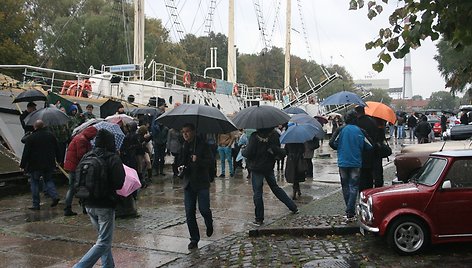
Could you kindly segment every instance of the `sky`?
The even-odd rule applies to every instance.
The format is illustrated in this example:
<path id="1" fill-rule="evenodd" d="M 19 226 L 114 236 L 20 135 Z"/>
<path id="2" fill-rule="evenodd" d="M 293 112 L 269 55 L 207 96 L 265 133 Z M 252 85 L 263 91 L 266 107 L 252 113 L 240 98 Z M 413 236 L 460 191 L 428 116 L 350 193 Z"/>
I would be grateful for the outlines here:
<path id="1" fill-rule="evenodd" d="M 382 14 L 371 21 L 367 17 L 367 9 L 357 10 L 349 10 L 349 0 L 292 0 L 292 37 L 291 54 L 328 66 L 335 64 L 342 66 L 356 79 L 374 78 L 379 79 L 389 79 L 389 87 L 403 87 L 403 59 L 393 59 L 391 63 L 385 66 L 381 74 L 374 71 L 371 66 L 376 61 L 380 50 L 376 49 L 366 51 L 364 44 L 375 39 L 380 28 L 388 26 L 388 17 L 396 6 L 396 1 L 391 1 Z M 264 47 L 257 21 L 256 10 L 254 2 L 259 2 L 268 39 L 272 40 L 271 45 L 285 48 L 285 20 L 286 0 L 235 0 L 235 43 L 240 53 L 251 54 L 260 52 Z M 164 0 L 145 0 L 145 13 L 147 17 L 152 17 L 161 19 L 165 27 L 171 31 L 171 38 L 177 41 L 177 35 L 169 18 L 169 12 L 164 3 L 176 2 L 180 22 L 185 33 L 190 33 L 198 36 L 205 35 L 205 19 L 208 15 L 211 0 L 182 0 L 178 1 Z M 420 95 L 424 98 L 429 98 L 432 92 L 444 90 L 445 83 L 437 68 L 437 63 L 433 58 L 437 53 L 435 45 L 430 39 L 426 39 L 419 48 L 411 52 L 411 60 L 413 95 Z M 228 0 L 213 0 L 216 6 L 210 30 L 228 35 Z M 306 30 L 306 36 L 303 30 L 302 20 Z"/>

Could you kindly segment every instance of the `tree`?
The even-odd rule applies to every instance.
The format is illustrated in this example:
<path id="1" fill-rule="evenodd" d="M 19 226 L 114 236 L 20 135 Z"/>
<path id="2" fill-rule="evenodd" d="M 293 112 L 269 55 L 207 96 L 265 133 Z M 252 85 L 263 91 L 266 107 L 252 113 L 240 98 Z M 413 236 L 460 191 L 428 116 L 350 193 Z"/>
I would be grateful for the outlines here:
<path id="1" fill-rule="evenodd" d="M 414 97 L 413 95 L 411 99 L 416 101 L 419 100 L 423 100 L 423 97 L 420 95 L 414 95 Z"/>
<path id="2" fill-rule="evenodd" d="M 470 16 L 472 8 L 472 1 L 454 1 L 432 0 L 398 0 L 398 2 L 405 2 L 403 6 L 397 8 L 389 17 L 390 27 L 379 29 L 379 36 L 374 40 L 366 44 L 366 49 L 381 48 L 378 61 L 372 65 L 374 69 L 379 72 L 383 69 L 384 63 L 388 64 L 392 60 L 392 55 L 396 58 L 403 58 L 411 49 L 421 46 L 421 41 L 429 37 L 433 41 L 438 40 L 441 35 L 446 41 L 450 41 L 453 48 L 460 50 L 467 46 L 472 44 L 472 16 Z M 382 12 L 384 6 L 390 1 L 386 0 L 382 0 L 383 4 L 375 1 L 369 1 L 367 5 L 368 14 L 368 18 L 372 19 Z M 350 9 L 356 10 L 364 8 L 364 0 L 350 0 Z"/>
<path id="3" fill-rule="evenodd" d="M 431 94 L 430 100 L 426 108 L 431 109 L 452 110 L 454 110 L 454 108 L 458 107 L 458 101 L 451 93 L 444 91 L 439 91 Z"/>
<path id="4" fill-rule="evenodd" d="M 0 64 L 24 64 L 35 65 L 37 56 L 35 51 L 36 31 L 37 33 L 38 23 L 32 20 L 31 11 L 24 2 L 15 0 L 2 0 L 0 7 L 0 25 L 2 25 L 2 29 L 0 32 Z"/>
<path id="5" fill-rule="evenodd" d="M 392 98 L 389 96 L 387 91 L 382 89 L 371 89 L 372 96 L 368 97 L 367 100 L 370 101 L 374 101 L 383 103 L 387 105 L 390 105 L 392 101 Z"/>
<path id="6" fill-rule="evenodd" d="M 471 62 L 472 54 L 472 46 L 466 46 L 460 51 L 456 50 L 450 42 L 443 39 L 437 44 L 438 51 L 438 55 L 435 56 L 435 60 L 439 62 L 438 68 L 443 76 L 445 77 L 446 83 L 446 87 L 450 87 L 453 94 L 465 91 L 469 93 L 469 98 L 471 98 L 471 83 L 470 85 L 472 74 Z"/>

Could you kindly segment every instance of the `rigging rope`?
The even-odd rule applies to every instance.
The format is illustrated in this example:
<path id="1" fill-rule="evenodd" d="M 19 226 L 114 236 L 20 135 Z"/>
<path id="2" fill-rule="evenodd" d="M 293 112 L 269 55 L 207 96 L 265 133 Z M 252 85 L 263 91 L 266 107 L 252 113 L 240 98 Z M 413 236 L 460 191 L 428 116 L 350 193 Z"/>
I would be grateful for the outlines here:
<path id="1" fill-rule="evenodd" d="M 264 22 L 263 18 L 263 14 L 261 6 L 258 0 L 253 0 L 254 7 L 256 12 L 256 14 L 259 30 L 261 33 L 261 37 L 265 47 L 264 48 L 265 50 L 269 50 L 271 46 L 271 42 L 267 36 Z"/>

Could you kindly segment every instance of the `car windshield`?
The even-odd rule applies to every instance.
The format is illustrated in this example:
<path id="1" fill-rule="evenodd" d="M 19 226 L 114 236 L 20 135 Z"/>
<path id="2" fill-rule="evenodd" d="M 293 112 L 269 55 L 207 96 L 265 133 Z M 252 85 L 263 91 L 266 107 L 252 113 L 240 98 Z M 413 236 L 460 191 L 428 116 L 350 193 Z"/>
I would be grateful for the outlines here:
<path id="1" fill-rule="evenodd" d="M 432 157 L 428 159 L 428 160 L 425 164 L 422 169 L 418 174 L 416 181 L 417 183 L 426 185 L 430 186 L 435 184 L 438 180 L 447 163 L 446 159 L 440 158 L 434 158 Z"/>

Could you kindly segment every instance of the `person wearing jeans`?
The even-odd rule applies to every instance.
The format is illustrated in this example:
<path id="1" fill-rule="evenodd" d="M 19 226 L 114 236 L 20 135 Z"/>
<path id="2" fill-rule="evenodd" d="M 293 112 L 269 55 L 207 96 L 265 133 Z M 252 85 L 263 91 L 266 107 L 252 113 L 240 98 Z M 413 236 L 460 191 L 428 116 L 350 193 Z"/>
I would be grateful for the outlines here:
<path id="1" fill-rule="evenodd" d="M 347 167 L 345 168 L 339 167 L 339 170 L 341 182 L 343 197 L 345 202 L 346 208 L 345 212 L 347 217 L 351 218 L 355 216 L 355 207 L 359 186 L 360 168 Z"/>
<path id="2" fill-rule="evenodd" d="M 234 175 L 233 163 L 232 158 L 232 145 L 235 141 L 235 135 L 232 133 L 227 133 L 225 134 L 220 134 L 218 137 L 218 149 L 217 149 L 219 154 L 221 166 L 221 172 L 219 176 L 221 178 L 225 177 L 225 165 L 226 160 L 228 162 L 228 166 L 230 177 L 233 177 Z"/>
<path id="3" fill-rule="evenodd" d="M 95 244 L 82 258 L 73 268 L 93 267 L 96 262 L 100 257 L 101 261 L 102 267 L 114 267 L 114 260 L 112 254 L 112 245 L 113 235 L 115 220 L 115 208 L 91 208 L 87 207 L 86 210 L 94 227 L 98 232 L 98 236 L 97 240 Z"/>
<path id="4" fill-rule="evenodd" d="M 263 188 L 263 181 L 266 180 L 271 190 L 278 199 L 282 202 L 294 213 L 298 213 L 298 209 L 296 205 L 285 192 L 285 191 L 278 186 L 274 175 L 275 157 L 277 155 L 279 156 L 284 155 L 280 146 L 278 135 L 273 128 L 269 128 L 265 129 L 259 129 L 250 136 L 249 141 L 246 148 L 242 149 L 242 156 L 246 157 L 248 167 L 251 171 L 251 178 L 253 190 L 253 198 L 255 209 L 255 221 L 252 223 L 257 226 L 262 226 L 264 219 Z"/>
<path id="5" fill-rule="evenodd" d="M 258 171 L 253 171 L 252 174 L 253 201 L 255 206 L 255 224 L 258 225 L 263 223 L 264 219 L 264 214 L 263 191 L 263 183 L 265 179 L 271 190 L 277 198 L 289 208 L 289 210 L 296 213 L 298 209 L 295 203 L 290 198 L 286 193 L 277 183 L 275 177 L 273 170 L 265 173 L 261 173 Z"/>
<path id="6" fill-rule="evenodd" d="M 100 129 L 97 134 L 95 142 L 95 147 L 92 152 L 105 161 L 106 169 L 106 182 L 101 182 L 102 188 L 98 188 L 103 192 L 98 196 L 91 196 L 83 200 L 87 212 L 93 225 L 97 231 L 98 235 L 96 242 L 92 248 L 72 267 L 79 268 L 93 267 L 100 258 L 102 267 L 115 267 L 112 252 L 112 248 L 113 234 L 115 222 L 115 210 L 117 202 L 116 190 L 122 189 L 125 178 L 125 173 L 123 165 L 120 158 L 116 152 L 114 135 L 105 129 Z M 98 184 L 94 187 L 99 187 Z"/>
<path id="7" fill-rule="evenodd" d="M 346 216 L 349 221 L 355 217 L 355 205 L 358 193 L 361 169 L 363 160 L 362 155 L 364 150 L 370 150 L 373 148 L 372 144 L 368 141 L 361 128 L 355 125 L 357 120 L 357 116 L 355 111 L 351 111 L 346 114 L 345 119 L 346 125 L 341 130 L 331 137 L 330 144 L 333 142 L 336 143 L 337 149 L 339 170 L 343 195 L 346 206 Z"/>
<path id="8" fill-rule="evenodd" d="M 200 235 L 198 225 L 196 219 L 196 213 L 197 201 L 199 210 L 204 219 L 206 230 L 206 234 L 209 238 L 213 233 L 213 224 L 212 213 L 210 207 L 210 195 L 209 191 L 210 185 L 210 175 L 209 171 L 214 162 L 209 144 L 201 137 L 197 137 L 194 124 L 185 124 L 182 128 L 182 134 L 184 141 L 178 160 L 177 159 L 179 173 L 183 177 L 184 199 L 186 221 L 190 236 L 190 242 L 188 246 L 189 251 L 198 249 L 198 243 L 200 239 Z"/>

